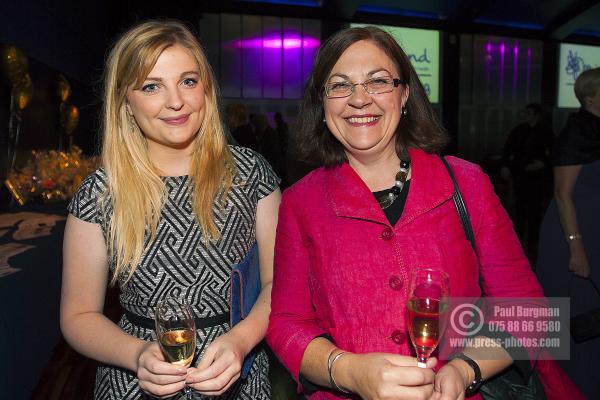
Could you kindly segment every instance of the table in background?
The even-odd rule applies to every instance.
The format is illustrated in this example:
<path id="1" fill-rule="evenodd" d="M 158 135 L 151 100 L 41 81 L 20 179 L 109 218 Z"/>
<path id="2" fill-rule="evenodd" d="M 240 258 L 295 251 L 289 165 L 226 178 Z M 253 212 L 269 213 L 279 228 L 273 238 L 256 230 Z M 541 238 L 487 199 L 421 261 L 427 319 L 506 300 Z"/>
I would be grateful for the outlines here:
<path id="1" fill-rule="evenodd" d="M 60 293 L 62 264 L 62 244 L 66 213 L 66 203 L 48 205 L 35 205 L 14 209 L 9 213 L 0 215 L 0 221 L 4 221 L 18 219 L 19 215 L 27 215 L 26 220 L 16 221 L 12 226 L 4 227 L 0 223 L 0 399 L 23 400 L 30 399 L 32 391 L 38 382 L 41 371 L 46 366 L 54 348 L 60 339 L 59 316 Z M 9 265 L 19 271 L 13 271 L 1 267 L 7 255 Z M 29 214 L 16 214 L 25 212 L 51 215 L 45 218 Z"/>

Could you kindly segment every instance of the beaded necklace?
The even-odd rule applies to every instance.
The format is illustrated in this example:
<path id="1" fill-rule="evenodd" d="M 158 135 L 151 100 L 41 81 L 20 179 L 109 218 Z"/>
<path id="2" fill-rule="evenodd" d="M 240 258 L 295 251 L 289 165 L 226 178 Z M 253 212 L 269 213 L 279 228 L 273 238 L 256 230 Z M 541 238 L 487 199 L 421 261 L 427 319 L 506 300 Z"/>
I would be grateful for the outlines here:
<path id="1" fill-rule="evenodd" d="M 400 164 L 400 171 L 396 174 L 394 186 L 389 189 L 389 193 L 385 194 L 381 196 L 377 197 L 377 201 L 382 209 L 386 209 L 392 205 L 398 197 L 402 190 L 407 179 L 410 168 L 410 160 L 401 159 Z"/>

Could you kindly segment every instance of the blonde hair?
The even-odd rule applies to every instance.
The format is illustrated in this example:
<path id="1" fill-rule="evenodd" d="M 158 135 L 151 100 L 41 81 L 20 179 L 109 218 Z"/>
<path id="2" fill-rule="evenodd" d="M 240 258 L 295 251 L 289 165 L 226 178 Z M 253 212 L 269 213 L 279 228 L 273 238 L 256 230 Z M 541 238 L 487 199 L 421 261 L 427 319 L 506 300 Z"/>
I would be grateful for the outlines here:
<path id="1" fill-rule="evenodd" d="M 581 73 L 577 78 L 574 85 L 574 91 L 576 96 L 582 107 L 586 108 L 585 101 L 586 97 L 593 97 L 600 88 L 600 67 L 588 70 Z"/>
<path id="2" fill-rule="evenodd" d="M 151 71 L 162 52 L 170 46 L 179 45 L 187 49 L 197 62 L 206 98 L 205 115 L 199 131 L 194 139 L 189 174 L 193 211 L 206 239 L 211 240 L 217 239 L 220 235 L 214 220 L 213 205 L 216 199 L 222 207 L 233 180 L 235 165 L 227 144 L 220 119 L 217 102 L 217 89 L 212 71 L 197 39 L 181 22 L 168 20 L 163 21 L 153 20 L 135 26 L 123 34 L 113 47 L 107 60 L 104 78 L 103 138 L 102 159 L 107 177 L 107 191 L 100 206 L 105 213 L 112 206 L 112 213 L 107 234 L 108 254 L 115 264 L 111 285 L 124 278 L 126 283 L 132 276 L 144 252 L 155 238 L 161 212 L 167 194 L 165 185 L 148 155 L 146 138 L 126 109 L 126 96 L 128 88 L 140 86 Z"/>

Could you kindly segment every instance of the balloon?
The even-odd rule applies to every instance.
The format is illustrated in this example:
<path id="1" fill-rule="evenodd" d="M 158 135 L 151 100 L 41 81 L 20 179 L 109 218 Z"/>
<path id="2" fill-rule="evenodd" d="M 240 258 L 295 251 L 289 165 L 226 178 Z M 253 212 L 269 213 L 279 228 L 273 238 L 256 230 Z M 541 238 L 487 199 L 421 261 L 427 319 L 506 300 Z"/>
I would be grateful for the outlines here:
<path id="1" fill-rule="evenodd" d="M 71 92 L 71 88 L 69 83 L 67 79 L 61 74 L 58 76 L 57 87 L 57 94 L 61 102 L 65 102 L 70 96 Z"/>
<path id="2" fill-rule="evenodd" d="M 13 100 L 18 109 L 22 111 L 24 109 L 28 106 L 32 99 L 34 90 L 32 81 L 28 73 L 21 80 L 14 84 L 12 91 Z"/>
<path id="3" fill-rule="evenodd" d="M 14 198 L 20 206 L 23 206 L 27 200 L 27 195 L 23 194 L 19 185 L 14 181 L 10 179 L 6 179 L 4 183 L 13 196 Z"/>
<path id="4" fill-rule="evenodd" d="M 62 128 L 67 135 L 71 135 L 77 127 L 79 120 L 79 111 L 77 107 L 71 104 L 64 102 L 60 104 L 60 124 Z"/>
<path id="5" fill-rule="evenodd" d="M 2 45 L 0 48 L 0 62 L 3 74 L 11 84 L 15 84 L 27 73 L 28 67 L 28 63 L 27 58 L 19 48 L 11 45 Z"/>

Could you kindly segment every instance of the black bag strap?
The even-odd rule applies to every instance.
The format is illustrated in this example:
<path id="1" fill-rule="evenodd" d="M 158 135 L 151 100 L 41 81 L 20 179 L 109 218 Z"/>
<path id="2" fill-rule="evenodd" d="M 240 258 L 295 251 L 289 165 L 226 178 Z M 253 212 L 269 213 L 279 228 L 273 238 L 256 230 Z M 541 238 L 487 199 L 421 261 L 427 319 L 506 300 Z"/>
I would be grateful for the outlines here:
<path id="1" fill-rule="evenodd" d="M 469 215 L 466 209 L 464 201 L 457 182 L 450 166 L 444 157 L 440 156 L 441 159 L 449 174 L 454 186 L 453 199 L 456 209 L 461 221 L 466 237 L 469 241 L 476 255 L 477 255 L 477 251 L 475 243 L 475 239 Z M 537 362 L 537 358 L 535 358 L 532 366 L 528 363 L 519 363 L 519 367 L 516 368 L 517 372 L 526 378 L 527 382 L 532 376 Z M 483 289 L 483 285 L 481 275 L 479 275 L 479 284 L 483 297 L 485 294 Z M 592 281 L 592 283 L 597 290 L 597 288 Z"/>
<path id="2" fill-rule="evenodd" d="M 445 158 L 440 156 L 440 158 L 444 164 L 452 180 L 454 187 L 454 191 L 452 197 L 464 231 L 466 237 L 470 242 L 472 247 L 476 254 L 477 254 L 475 239 L 470 219 L 461 193 L 459 187 L 452 170 Z"/>

